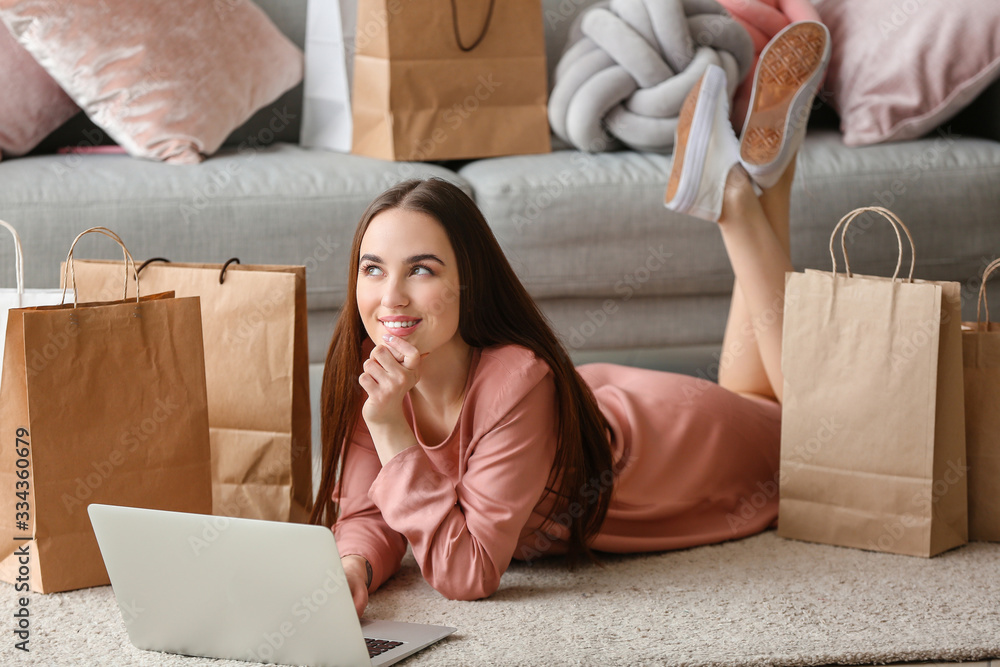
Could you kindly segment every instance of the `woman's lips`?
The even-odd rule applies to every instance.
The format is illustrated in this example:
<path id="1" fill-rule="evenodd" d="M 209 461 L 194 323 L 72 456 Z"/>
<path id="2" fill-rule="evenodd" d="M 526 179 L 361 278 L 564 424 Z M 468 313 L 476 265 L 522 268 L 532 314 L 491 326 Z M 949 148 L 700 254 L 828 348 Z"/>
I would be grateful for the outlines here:
<path id="1" fill-rule="evenodd" d="M 410 318 L 403 316 L 391 316 L 393 317 L 380 318 L 380 322 L 390 335 L 404 337 L 411 335 L 419 326 L 421 322 L 421 318 Z"/>

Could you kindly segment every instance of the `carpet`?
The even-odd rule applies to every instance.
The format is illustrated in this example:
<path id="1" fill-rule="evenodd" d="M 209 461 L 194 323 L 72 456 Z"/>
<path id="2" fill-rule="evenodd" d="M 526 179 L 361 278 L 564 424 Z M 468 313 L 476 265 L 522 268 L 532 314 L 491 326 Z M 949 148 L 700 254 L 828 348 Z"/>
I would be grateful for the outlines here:
<path id="1" fill-rule="evenodd" d="M 673 552 L 604 557 L 604 565 L 568 571 L 560 558 L 510 566 L 497 593 L 485 601 L 465 602 L 445 600 L 424 582 L 411 556 L 405 557 L 403 569 L 372 598 L 367 616 L 457 626 L 459 632 L 403 662 L 406 667 L 492 665 L 716 665 L 739 666 L 858 664 L 927 660 L 980 660 L 1000 656 L 1000 544 L 973 543 L 928 560 L 786 540 L 768 532 L 743 540 Z M 30 594 L 31 653 L 17 651 L 10 630 L 4 630 L 0 664 L 28 665 L 246 666 L 246 662 L 189 658 L 137 650 L 130 644 L 109 586 L 57 594 Z M 17 599 L 12 585 L 1 587 L 3 625 L 9 628 Z"/>

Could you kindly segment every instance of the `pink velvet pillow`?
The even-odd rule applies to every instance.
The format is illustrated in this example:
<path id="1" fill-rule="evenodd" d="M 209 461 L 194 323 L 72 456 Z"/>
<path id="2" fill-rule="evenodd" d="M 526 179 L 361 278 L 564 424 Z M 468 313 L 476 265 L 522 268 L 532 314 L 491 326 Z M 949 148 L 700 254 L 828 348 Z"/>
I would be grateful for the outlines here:
<path id="1" fill-rule="evenodd" d="M 817 5 L 822 19 L 832 33 L 832 56 L 826 86 L 840 114 L 844 143 L 853 146 L 916 138 L 925 134 L 953 116 L 1000 76 L 1000 3 L 996 0 L 950 0 L 946 2 L 913 1 L 885 3 L 868 0 L 824 0 Z"/>
<path id="2" fill-rule="evenodd" d="M 217 150 L 229 134 L 259 109 L 302 80 L 302 52 L 275 27 L 266 14 L 249 0 L 0 0 L 0 15 L 15 37 L 97 124 L 132 155 L 176 163 L 195 163 Z"/>
<path id="3" fill-rule="evenodd" d="M 78 112 L 78 108 L 53 79 L 37 64 L 29 53 L 23 49 L 4 26 L 0 22 L 0 153 L 12 156 L 23 155 L 33 148 L 50 133 Z"/>

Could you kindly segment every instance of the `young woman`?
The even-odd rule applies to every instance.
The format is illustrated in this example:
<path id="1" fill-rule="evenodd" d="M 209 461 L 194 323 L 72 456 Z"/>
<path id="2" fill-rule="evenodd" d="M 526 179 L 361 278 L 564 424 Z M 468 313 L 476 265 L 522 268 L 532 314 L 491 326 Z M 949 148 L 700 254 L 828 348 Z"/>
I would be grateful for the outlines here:
<path id="1" fill-rule="evenodd" d="M 372 592 L 397 570 L 408 543 L 427 582 L 450 599 L 478 599 L 494 593 L 510 561 L 565 552 L 572 560 L 593 557 L 592 551 L 631 552 L 682 548 L 746 536 L 767 528 L 776 519 L 781 395 L 781 300 L 785 272 L 791 269 L 788 253 L 788 212 L 795 153 L 814 90 L 830 52 L 825 30 L 814 23 L 775 38 L 775 57 L 762 53 L 761 66 L 786 61 L 793 40 L 806 73 L 762 82 L 740 144 L 729 125 L 725 76 L 719 68 L 708 70 L 682 109 L 666 206 L 718 221 L 737 279 L 726 333 L 718 385 L 687 376 L 606 364 L 591 364 L 575 369 L 551 328 L 516 277 L 477 206 L 460 189 L 442 180 L 407 181 L 380 195 L 364 213 L 353 240 L 348 296 L 331 342 L 322 387 L 323 476 L 312 521 L 332 524 L 359 616 Z M 748 172 L 764 190 L 758 198 Z"/>

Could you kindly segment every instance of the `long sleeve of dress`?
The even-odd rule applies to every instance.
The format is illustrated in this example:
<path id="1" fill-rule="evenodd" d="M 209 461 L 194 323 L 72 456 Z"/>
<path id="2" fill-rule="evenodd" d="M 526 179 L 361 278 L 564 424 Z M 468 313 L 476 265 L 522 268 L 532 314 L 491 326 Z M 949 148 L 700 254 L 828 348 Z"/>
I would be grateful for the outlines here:
<path id="1" fill-rule="evenodd" d="M 372 566 L 373 576 L 369 591 L 374 591 L 399 569 L 406 547 L 406 539 L 386 524 L 379 510 L 368 496 L 368 490 L 382 468 L 371 437 L 361 419 L 348 446 L 346 465 L 340 480 L 341 489 L 340 514 L 333 530 L 341 556 L 354 554 L 364 556 Z"/>
<path id="2" fill-rule="evenodd" d="M 422 446 L 411 447 L 391 459 L 376 476 L 368 494 L 388 526 L 407 538 L 426 581 L 449 599 L 476 599 L 488 596 L 498 588 L 501 575 L 507 569 L 524 525 L 544 492 L 555 453 L 557 412 L 554 385 L 549 367 L 526 351 L 519 366 L 509 366 L 490 359 L 481 360 L 488 368 L 466 396 L 466 406 L 458 426 L 461 433 L 443 443 L 443 448 L 458 447 L 458 455 Z M 458 470 L 449 469 L 449 461 L 457 461 Z"/>

